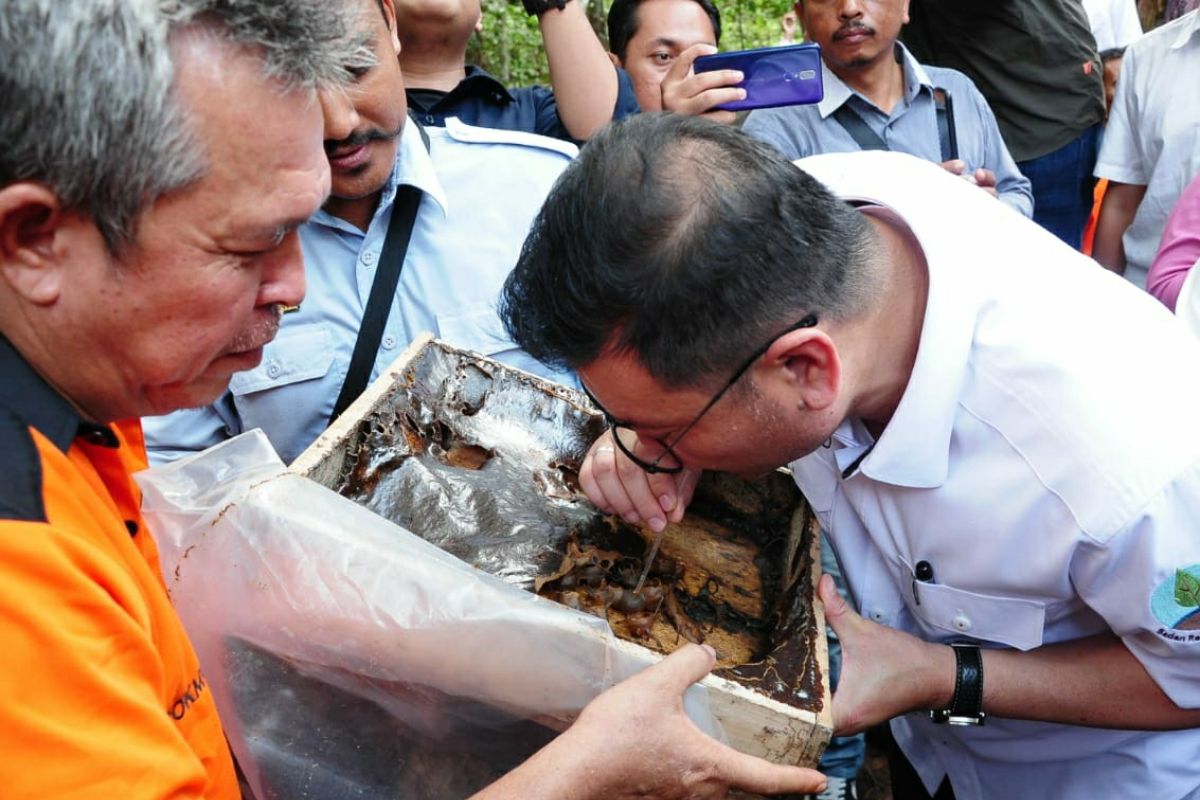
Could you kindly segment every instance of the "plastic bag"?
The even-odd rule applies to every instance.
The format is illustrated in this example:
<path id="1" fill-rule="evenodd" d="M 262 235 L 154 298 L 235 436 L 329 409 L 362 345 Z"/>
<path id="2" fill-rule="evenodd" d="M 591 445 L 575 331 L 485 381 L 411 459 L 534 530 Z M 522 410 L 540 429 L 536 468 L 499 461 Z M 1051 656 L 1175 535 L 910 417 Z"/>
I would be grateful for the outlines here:
<path id="1" fill-rule="evenodd" d="M 656 656 L 618 645 L 605 621 L 539 598 L 475 569 L 373 513 L 307 479 L 288 472 L 260 431 L 252 431 L 190 458 L 139 474 L 145 515 L 158 542 L 166 585 L 193 641 L 240 767 L 257 798 L 460 798 L 476 791 L 536 751 L 601 690 L 649 665 Z M 697 684 L 685 696 L 685 709 L 701 729 L 723 739 L 708 707 L 707 691 Z"/>

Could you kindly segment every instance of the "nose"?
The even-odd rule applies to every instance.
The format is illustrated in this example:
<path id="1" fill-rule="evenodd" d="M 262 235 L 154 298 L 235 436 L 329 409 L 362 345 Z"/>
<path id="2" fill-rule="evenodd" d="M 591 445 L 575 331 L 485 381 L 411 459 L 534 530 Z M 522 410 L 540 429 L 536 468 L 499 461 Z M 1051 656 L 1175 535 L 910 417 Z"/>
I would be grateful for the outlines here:
<path id="1" fill-rule="evenodd" d="M 320 97 L 324 120 L 324 140 L 337 142 L 348 138 L 355 130 L 359 124 L 360 119 L 347 90 L 335 88 L 322 90 Z"/>
<path id="2" fill-rule="evenodd" d="M 839 15 L 842 19 L 853 19 L 862 16 L 862 0 L 842 0 Z"/>
<path id="3" fill-rule="evenodd" d="M 298 231 L 293 230 L 288 232 L 280 246 L 265 257 L 258 301 L 259 306 L 282 304 L 286 306 L 295 306 L 300 304 L 305 294 L 306 288 L 303 255 Z"/>

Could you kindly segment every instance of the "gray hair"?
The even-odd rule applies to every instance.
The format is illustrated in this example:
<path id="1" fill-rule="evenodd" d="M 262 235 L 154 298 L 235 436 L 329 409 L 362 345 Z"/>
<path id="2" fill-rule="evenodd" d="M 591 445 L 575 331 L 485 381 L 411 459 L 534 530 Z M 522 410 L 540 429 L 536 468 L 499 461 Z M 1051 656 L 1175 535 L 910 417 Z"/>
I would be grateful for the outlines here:
<path id="1" fill-rule="evenodd" d="M 207 169 L 205 157 L 174 94 L 175 67 L 170 46 L 173 34 L 195 26 L 234 46 L 250 49 L 262 58 L 264 76 L 287 89 L 314 89 L 345 84 L 353 69 L 374 63 L 367 36 L 356 22 L 356 3 L 318 0 L 2 0 L 0 8 L 0 187 L 19 181 L 38 181 L 54 191 L 65 209 L 88 213 L 113 253 L 132 244 L 140 216 L 156 199 L 200 179 Z"/>

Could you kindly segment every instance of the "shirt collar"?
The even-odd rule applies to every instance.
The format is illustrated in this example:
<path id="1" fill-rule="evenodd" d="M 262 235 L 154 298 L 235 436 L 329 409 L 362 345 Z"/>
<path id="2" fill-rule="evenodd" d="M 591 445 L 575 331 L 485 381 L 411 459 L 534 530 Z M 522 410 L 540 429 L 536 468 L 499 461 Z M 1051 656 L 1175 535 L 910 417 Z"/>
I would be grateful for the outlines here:
<path id="1" fill-rule="evenodd" d="M 1200 31 L 1200 11 L 1193 11 L 1183 18 L 1188 20 L 1181 28 L 1180 32 L 1171 46 L 1172 49 L 1179 49 L 1185 47 L 1197 32 Z"/>
<path id="2" fill-rule="evenodd" d="M 828 117 L 855 95 L 864 102 L 873 105 L 864 97 L 846 85 L 837 75 L 833 73 L 822 58 L 822 72 L 824 91 L 824 98 L 816 105 L 822 120 Z M 896 42 L 896 57 L 902 67 L 904 86 L 904 95 L 907 102 L 911 103 L 922 87 L 933 88 L 933 84 L 924 68 L 912 55 L 902 43 Z"/>
<path id="3" fill-rule="evenodd" d="M 486 71 L 475 65 L 467 65 L 464 79 L 449 94 L 484 94 L 491 93 L 505 99 L 510 102 L 516 101 L 503 83 Z"/>
<path id="4" fill-rule="evenodd" d="M 90 443 L 108 447 L 118 447 L 118 440 L 109 427 L 85 421 L 66 399 L 43 379 L 5 337 L 0 336 L 0 409 L 8 411 L 28 426 L 37 430 L 54 444 L 63 453 L 67 452 L 76 437 L 82 437 Z"/>

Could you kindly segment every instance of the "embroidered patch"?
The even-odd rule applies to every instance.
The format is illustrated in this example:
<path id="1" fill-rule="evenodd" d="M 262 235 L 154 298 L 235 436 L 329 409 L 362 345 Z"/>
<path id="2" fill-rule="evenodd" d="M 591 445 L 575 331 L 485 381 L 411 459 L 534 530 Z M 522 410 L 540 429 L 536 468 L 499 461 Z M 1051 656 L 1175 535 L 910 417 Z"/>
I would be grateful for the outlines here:
<path id="1" fill-rule="evenodd" d="M 1179 631 L 1200 631 L 1200 564 L 1176 570 L 1174 576 L 1160 584 L 1155 590 L 1151 599 L 1151 610 L 1158 621 L 1168 629 Z M 1160 630 L 1160 635 L 1164 635 L 1168 631 Z"/>

